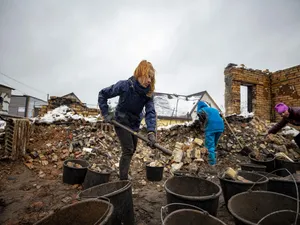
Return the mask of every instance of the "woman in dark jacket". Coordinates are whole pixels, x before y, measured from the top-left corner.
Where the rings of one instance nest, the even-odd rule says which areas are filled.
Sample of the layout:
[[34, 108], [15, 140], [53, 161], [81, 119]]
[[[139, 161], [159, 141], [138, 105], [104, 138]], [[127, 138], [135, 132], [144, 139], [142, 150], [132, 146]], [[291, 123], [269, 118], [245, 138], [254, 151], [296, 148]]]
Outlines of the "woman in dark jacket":
[[[275, 134], [279, 131], [285, 126], [289, 123], [294, 124], [292, 125], [300, 126], [300, 107], [289, 107], [283, 103], [279, 103], [275, 106], [275, 110], [276, 110], [278, 114], [280, 114], [282, 118], [282, 120], [280, 121], [271, 128], [268, 132], [268, 136], [271, 134]], [[300, 149], [300, 132], [294, 139]]]
[[[134, 71], [134, 75], [127, 80], [122, 80], [111, 86], [103, 89], [99, 92], [98, 101], [101, 112], [106, 122], [110, 122], [113, 118], [117, 121], [137, 132], [139, 131], [140, 124], [143, 117], [142, 111], [145, 106], [145, 118], [148, 134], [148, 138], [150, 142], [150, 146], [154, 145], [156, 141], [155, 133], [156, 127], [156, 114], [153, 99], [153, 94], [155, 87], [155, 71], [151, 63], [145, 60], [142, 60]], [[131, 159], [137, 147], [137, 137], [120, 127], [115, 126], [115, 130], [120, 141], [122, 149], [122, 153], [119, 164], [120, 180], [127, 180]], [[108, 108], [107, 99], [119, 96], [119, 101], [114, 115], [108, 115]]]

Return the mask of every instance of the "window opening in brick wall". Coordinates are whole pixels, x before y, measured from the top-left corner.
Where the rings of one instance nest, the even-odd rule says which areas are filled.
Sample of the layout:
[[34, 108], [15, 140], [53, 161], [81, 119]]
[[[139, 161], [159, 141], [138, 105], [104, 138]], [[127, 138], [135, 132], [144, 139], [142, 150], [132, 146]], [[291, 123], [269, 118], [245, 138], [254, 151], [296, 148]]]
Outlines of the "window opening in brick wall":
[[241, 85], [240, 88], [240, 112], [241, 114], [250, 113], [253, 111], [252, 99], [253, 99], [252, 93], [253, 87], [250, 85]]

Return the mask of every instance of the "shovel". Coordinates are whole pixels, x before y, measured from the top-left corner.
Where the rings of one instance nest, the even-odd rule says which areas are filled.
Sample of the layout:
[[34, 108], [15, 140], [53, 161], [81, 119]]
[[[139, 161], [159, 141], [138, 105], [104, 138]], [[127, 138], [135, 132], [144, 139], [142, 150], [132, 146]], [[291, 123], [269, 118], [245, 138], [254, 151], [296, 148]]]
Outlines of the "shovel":
[[222, 113], [221, 115], [229, 129], [238, 143], [241, 148], [241, 149], [240, 153], [246, 156], [248, 156], [248, 154], [252, 152], [252, 149], [246, 146], [243, 146], [237, 137], [229, 124], [227, 120]]
[[[138, 138], [148, 143], [149, 143], [149, 142], [148, 138], [145, 137], [141, 135], [129, 128], [121, 124], [115, 120], [112, 120], [112, 122], [113, 124], [118, 126], [126, 130], [137, 137]], [[169, 150], [161, 146], [156, 143], [155, 142], [154, 147], [158, 149], [164, 153], [168, 155], [172, 155], [172, 151]]]

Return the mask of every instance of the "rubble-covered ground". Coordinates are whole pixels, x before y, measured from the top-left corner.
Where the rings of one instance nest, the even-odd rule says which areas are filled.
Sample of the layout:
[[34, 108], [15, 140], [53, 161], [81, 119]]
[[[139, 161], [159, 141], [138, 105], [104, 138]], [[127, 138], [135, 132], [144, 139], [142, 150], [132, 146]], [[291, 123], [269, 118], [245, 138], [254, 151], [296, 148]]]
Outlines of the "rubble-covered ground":
[[[33, 124], [29, 143], [24, 159], [16, 162], [7, 161], [0, 161], [0, 224], [32, 224], [47, 215], [67, 204], [76, 202], [76, 195], [82, 189], [82, 185], [68, 185], [62, 183], [62, 169], [64, 160], [72, 158], [85, 159], [91, 164], [100, 164], [108, 166], [113, 170], [110, 181], [118, 180], [118, 164], [121, 151], [118, 140], [114, 132], [100, 122], [92, 123], [83, 119], [65, 121], [58, 124]], [[204, 132], [196, 122], [192, 124], [178, 125], [158, 129], [157, 136], [159, 144], [173, 151], [173, 156], [170, 157], [162, 154], [157, 150], [149, 148], [144, 142], [139, 141], [137, 150], [132, 161], [130, 174], [132, 178], [133, 199], [137, 224], [161, 224], [160, 215], [160, 208], [166, 204], [166, 196], [163, 186], [165, 180], [170, 177], [175, 170], [184, 170], [196, 175], [200, 173], [206, 173], [212, 181], [218, 183], [218, 179], [206, 162], [206, 150], [203, 145], [204, 139]], [[242, 144], [252, 148], [258, 158], [279, 151], [285, 152], [290, 157], [296, 160], [299, 156], [296, 146], [290, 141], [295, 134], [295, 130], [289, 129], [279, 135], [274, 135], [270, 140], [264, 137], [269, 126], [257, 118], [246, 118], [234, 116], [227, 118]], [[227, 167], [238, 168], [240, 163], [248, 161], [248, 157], [238, 153], [242, 149], [227, 128], [219, 141], [218, 152], [218, 164], [216, 168], [218, 173], [223, 172]], [[165, 165], [163, 181], [158, 182], [151, 182], [146, 179], [145, 165], [149, 162]], [[221, 194], [218, 214], [218, 218], [229, 225], [234, 223], [225, 206]], [[141, 134], [145, 133], [142, 128]]]

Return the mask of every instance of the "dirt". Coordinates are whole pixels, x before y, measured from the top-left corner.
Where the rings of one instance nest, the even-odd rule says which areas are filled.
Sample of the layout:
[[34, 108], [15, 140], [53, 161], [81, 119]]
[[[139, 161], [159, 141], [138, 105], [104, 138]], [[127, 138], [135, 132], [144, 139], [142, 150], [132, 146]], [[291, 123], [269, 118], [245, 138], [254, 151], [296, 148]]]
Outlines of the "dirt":
[[[77, 193], [81, 190], [81, 186], [75, 185], [69, 185], [62, 183], [62, 179], [61, 170], [54, 168], [47, 168], [43, 169], [44, 177], [39, 177], [42, 173], [38, 170], [30, 170], [21, 161], [17, 162], [0, 162], [0, 175], [1, 181], [0, 192], [0, 224], [8, 225], [21, 224], [32, 224], [63, 206], [68, 204], [75, 203]], [[163, 187], [164, 181], [167, 179], [168, 173], [161, 182], [147, 182], [147, 185], [141, 184], [145, 171], [137, 175], [140, 178], [133, 180], [133, 199], [135, 211], [136, 225], [154, 225], [161, 224], [161, 217], [160, 212], [162, 206], [166, 205], [166, 195]], [[229, 214], [224, 204], [223, 199], [221, 195], [219, 206], [218, 215], [217, 217], [229, 225], [234, 224], [232, 218]], [[215, 182], [219, 182], [216, 177], [211, 178]]]
[[[63, 206], [77, 202], [76, 196], [82, 189], [82, 185], [70, 185], [62, 183], [62, 169], [63, 161], [67, 158], [63, 155], [69, 152], [69, 142], [74, 141], [74, 135], [80, 141], [79, 136], [89, 135], [101, 138], [101, 140], [95, 139], [103, 144], [110, 139], [99, 131], [95, 132], [91, 130], [71, 125], [67, 127], [60, 126], [34, 127], [27, 149], [27, 153], [24, 159], [16, 162], [8, 161], [0, 161], [0, 224], [8, 225], [23, 224], [33, 224]], [[144, 162], [144, 155], [149, 153], [145, 146], [139, 146], [140, 152], [136, 153], [132, 161], [131, 169], [133, 198], [136, 225], [154, 225], [161, 224], [161, 207], [167, 205], [166, 195], [163, 186], [166, 179], [171, 175], [165, 171], [163, 181], [155, 182], [146, 181], [146, 174]], [[218, 164], [213, 172], [222, 172], [228, 167], [236, 168], [237, 164], [247, 161], [249, 158], [234, 153], [226, 152], [225, 155], [218, 157]], [[220, 197], [218, 213], [217, 217], [228, 225], [234, 224], [233, 219], [226, 209], [222, 194]], [[107, 144], [114, 147], [108, 151], [113, 155], [109, 156], [113, 161], [113, 165], [117, 160], [116, 155], [120, 153], [120, 148], [113, 137]], [[199, 164], [190, 164], [192, 170], [196, 169], [207, 175], [207, 172], [212, 172], [206, 161]], [[89, 157], [90, 164], [104, 162], [97, 158]], [[215, 173], [207, 178], [218, 184], [219, 182]], [[114, 173], [109, 181], [115, 181], [119, 179]], [[97, 157], [102, 156], [103, 151], [97, 151]], [[42, 163], [46, 161], [49, 163]]]

